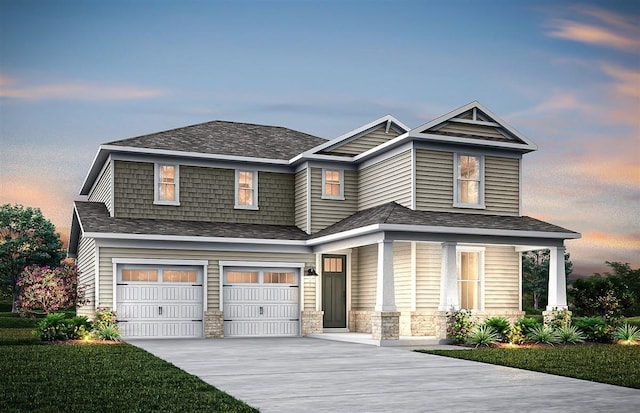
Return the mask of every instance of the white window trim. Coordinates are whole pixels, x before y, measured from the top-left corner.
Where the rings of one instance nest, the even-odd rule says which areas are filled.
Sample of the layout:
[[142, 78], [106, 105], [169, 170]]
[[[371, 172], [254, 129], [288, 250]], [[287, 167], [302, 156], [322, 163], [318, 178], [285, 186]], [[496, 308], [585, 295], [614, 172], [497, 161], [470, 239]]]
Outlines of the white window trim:
[[[259, 210], [258, 203], [258, 170], [242, 169], [235, 169], [235, 184], [234, 182], [235, 189], [235, 194], [234, 209]], [[249, 172], [253, 174], [252, 180], [253, 188], [253, 201], [252, 205], [239, 205], [239, 172]]]
[[[178, 164], [164, 163], [154, 163], [154, 205], [165, 205], [178, 206], [180, 205], [179, 196], [179, 185], [180, 181], [179, 176], [179, 171], [180, 169]], [[161, 200], [159, 198], [159, 181], [160, 167], [162, 166], [173, 166], [175, 174], [174, 178], [175, 180], [175, 187], [174, 191], [175, 195], [175, 201]]]
[[[326, 168], [322, 168], [322, 194], [321, 199], [338, 200], [345, 200], [344, 193], [344, 185], [345, 187], [344, 178], [344, 170], [340, 169]], [[339, 179], [340, 191], [339, 195], [335, 196], [331, 195], [327, 195], [325, 192], [325, 187], [326, 179], [325, 177], [326, 171], [335, 171], [339, 173]]]
[[[478, 271], [479, 283], [478, 301], [481, 308], [466, 309], [469, 310], [475, 310], [484, 311], [485, 307], [485, 255], [486, 247], [458, 245], [456, 248], [456, 261], [457, 271], [461, 270], [460, 269], [460, 252], [475, 252], [479, 253], [479, 267]], [[460, 281], [457, 274], [456, 277], [456, 282], [459, 285]]]
[[[454, 155], [454, 168], [453, 175], [454, 199], [453, 206], [457, 208], [486, 209], [485, 202], [485, 175], [484, 171], [485, 157], [482, 155], [471, 153], [456, 152]], [[459, 202], [458, 182], [459, 160], [459, 156], [470, 156], [479, 158], [480, 169], [479, 173], [480, 177], [479, 188], [479, 203], [477, 204], [465, 203]]]

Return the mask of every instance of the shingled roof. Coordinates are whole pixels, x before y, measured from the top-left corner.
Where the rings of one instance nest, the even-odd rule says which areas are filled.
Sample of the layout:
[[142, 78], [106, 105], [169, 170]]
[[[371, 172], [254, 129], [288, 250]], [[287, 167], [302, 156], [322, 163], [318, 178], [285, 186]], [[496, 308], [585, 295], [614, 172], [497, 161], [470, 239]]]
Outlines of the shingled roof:
[[130, 234], [185, 236], [241, 238], [285, 240], [304, 240], [308, 237], [306, 233], [294, 226], [255, 224], [190, 221], [158, 219], [123, 218], [110, 217], [108, 210], [103, 203], [95, 202], [86, 202], [76, 201], [75, 205], [84, 233], [97, 233]]
[[127, 139], [110, 142], [105, 145], [155, 149], [212, 154], [262, 158], [284, 160], [289, 160], [307, 150], [326, 142], [326, 139], [318, 137], [283, 127], [261, 125], [223, 121], [214, 121]]
[[388, 224], [442, 227], [450, 227], [472, 229], [483, 229], [567, 233], [577, 233], [555, 225], [526, 216], [511, 216], [425, 211], [413, 210], [400, 205], [394, 202], [390, 202], [382, 205], [358, 212], [310, 236], [311, 239], [377, 224]]

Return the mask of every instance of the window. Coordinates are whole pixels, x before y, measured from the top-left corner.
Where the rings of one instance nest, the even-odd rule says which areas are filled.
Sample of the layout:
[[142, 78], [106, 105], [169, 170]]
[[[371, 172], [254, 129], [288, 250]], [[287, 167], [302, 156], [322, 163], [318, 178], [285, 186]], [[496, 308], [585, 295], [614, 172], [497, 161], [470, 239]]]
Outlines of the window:
[[259, 273], [251, 271], [228, 271], [227, 274], [227, 283], [258, 283], [258, 277]]
[[333, 199], [344, 200], [344, 174], [342, 170], [322, 169], [322, 199]]
[[194, 270], [163, 270], [163, 282], [174, 282], [193, 283], [197, 282], [197, 272]]
[[135, 281], [154, 282], [158, 282], [158, 271], [154, 269], [153, 270], [139, 269], [123, 269], [122, 272], [122, 281]]
[[481, 298], [481, 283], [483, 262], [482, 251], [459, 251], [457, 255], [459, 305], [463, 309], [482, 309]]
[[179, 169], [178, 165], [159, 164], [155, 164], [155, 194], [154, 203], [164, 205], [179, 205]]
[[325, 257], [323, 260], [323, 271], [326, 272], [342, 273], [343, 271], [343, 258]]
[[240, 209], [258, 209], [258, 175], [257, 171], [248, 171], [236, 170], [235, 201], [235, 208]]
[[455, 197], [454, 206], [461, 207], [484, 208], [483, 161], [483, 156], [457, 154], [455, 158], [455, 192]]
[[264, 278], [262, 282], [267, 283], [294, 284], [295, 280], [295, 274], [292, 272], [264, 272], [263, 276]]

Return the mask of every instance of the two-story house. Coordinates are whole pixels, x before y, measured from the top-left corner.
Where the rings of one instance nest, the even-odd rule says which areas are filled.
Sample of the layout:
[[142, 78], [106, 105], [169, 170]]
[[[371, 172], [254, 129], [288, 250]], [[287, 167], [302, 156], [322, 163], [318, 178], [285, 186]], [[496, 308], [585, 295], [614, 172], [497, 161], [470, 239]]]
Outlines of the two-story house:
[[343, 331], [367, 333], [380, 344], [404, 336], [446, 337], [447, 312], [459, 308], [472, 309], [478, 316], [503, 316], [513, 319], [521, 317], [521, 252], [533, 249], [551, 248], [548, 308], [566, 308], [564, 241], [581, 235], [521, 214], [522, 157], [537, 146], [477, 102], [473, 102], [412, 130], [389, 115], [330, 140], [280, 127], [217, 121], [101, 144], [80, 192], [89, 201], [75, 202], [69, 252], [77, 261], [90, 303], [78, 311], [90, 317], [96, 308], [116, 309], [124, 337], [294, 336]]

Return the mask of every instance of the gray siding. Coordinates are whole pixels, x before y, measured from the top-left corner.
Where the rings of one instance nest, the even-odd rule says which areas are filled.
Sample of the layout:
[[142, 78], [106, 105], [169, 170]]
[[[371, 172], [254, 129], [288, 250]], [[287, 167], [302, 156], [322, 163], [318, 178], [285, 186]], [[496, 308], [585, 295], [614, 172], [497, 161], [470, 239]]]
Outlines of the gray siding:
[[440, 297], [441, 252], [441, 245], [436, 243], [426, 243], [418, 242], [416, 245], [416, 308], [418, 311], [431, 310], [437, 310], [439, 305]]
[[105, 204], [108, 210], [112, 215], [113, 209], [111, 191], [112, 172], [111, 167], [111, 163], [108, 161], [107, 165], [93, 190], [88, 197], [88, 201], [93, 202], [101, 202]]
[[117, 217], [191, 220], [200, 221], [216, 221], [238, 223], [255, 223], [279, 225], [294, 225], [294, 195], [295, 179], [294, 174], [264, 172], [260, 170], [258, 178], [259, 211], [234, 209], [235, 186], [235, 171], [231, 169], [180, 166], [180, 206], [154, 205], [154, 163], [115, 161], [115, 212]]
[[[102, 247], [100, 251], [100, 306], [111, 307], [113, 300], [113, 269], [112, 258], [180, 259], [185, 260], [208, 260], [207, 285], [207, 303], [208, 309], [218, 310], [219, 306], [220, 291], [219, 286], [219, 260], [242, 261], [285, 262], [300, 263], [315, 266], [315, 255], [309, 254], [265, 253], [184, 250], [144, 249], [120, 248], [108, 248]], [[304, 293], [305, 301], [305, 308], [309, 307], [315, 309], [315, 293], [311, 296]], [[303, 275], [303, 281], [307, 287], [307, 283]], [[307, 298], [314, 301], [306, 303]]]
[[317, 232], [357, 212], [358, 198], [358, 183], [357, 172], [344, 170], [344, 176], [345, 185], [344, 192], [344, 200], [322, 199], [322, 168], [311, 168], [311, 233]]
[[302, 230], [309, 233], [307, 226], [307, 197], [308, 193], [307, 186], [307, 180], [308, 168], [295, 174], [295, 225]]
[[484, 280], [485, 310], [519, 310], [520, 287], [519, 280], [519, 255], [513, 246], [487, 246], [485, 252], [485, 269]]
[[92, 238], [81, 237], [79, 242], [77, 260], [76, 262], [79, 270], [78, 285], [84, 288], [85, 294], [85, 298], [89, 300], [87, 304], [82, 306], [77, 309], [77, 314], [81, 316], [85, 316], [93, 318], [94, 314], [96, 297], [95, 296], [95, 240]]
[[453, 208], [454, 196], [454, 166], [453, 153], [417, 149], [416, 154], [416, 209], [467, 213], [486, 214], [519, 215], [519, 191], [520, 159], [485, 156], [485, 209]]
[[376, 296], [377, 260], [377, 244], [358, 247], [357, 269], [352, 275], [352, 310], [358, 311], [365, 310], [373, 310], [375, 306]]
[[391, 129], [385, 134], [386, 124], [385, 124], [371, 132], [346, 143], [335, 148], [328, 152], [343, 154], [357, 155], [375, 147], [399, 136], [397, 132]]
[[360, 170], [359, 175], [358, 204], [358, 210], [362, 210], [377, 206], [389, 202], [394, 201], [406, 207], [411, 207], [412, 191], [412, 160], [411, 151], [409, 150], [380, 162]]

